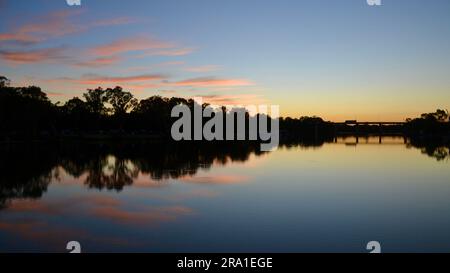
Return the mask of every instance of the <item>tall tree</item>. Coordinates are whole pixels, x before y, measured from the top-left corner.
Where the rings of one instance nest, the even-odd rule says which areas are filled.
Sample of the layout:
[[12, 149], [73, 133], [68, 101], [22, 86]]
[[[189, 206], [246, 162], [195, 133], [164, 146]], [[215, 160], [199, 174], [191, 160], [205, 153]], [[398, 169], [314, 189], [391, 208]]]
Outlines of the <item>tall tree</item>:
[[46, 93], [43, 92], [40, 87], [34, 86], [30, 86], [28, 87], [22, 87], [17, 89], [17, 92], [23, 97], [32, 99], [42, 101], [48, 102], [49, 101]]
[[436, 112], [432, 113], [425, 113], [421, 115], [422, 119], [433, 121], [433, 120], [437, 121], [442, 122], [448, 121], [449, 115], [448, 111], [447, 110], [437, 109]]
[[88, 92], [83, 94], [84, 99], [85, 98], [88, 108], [92, 113], [100, 115], [106, 113], [107, 111], [105, 104], [106, 103], [108, 99], [106, 95], [106, 90], [105, 90], [100, 87], [99, 87], [95, 89], [89, 89], [86, 91]]
[[88, 112], [89, 110], [87, 106], [87, 103], [83, 101], [77, 97], [74, 97], [66, 102], [63, 107], [69, 114], [83, 112]]
[[116, 86], [118, 87], [112, 88], [114, 89], [109, 88], [106, 90], [106, 94], [107, 102], [113, 107], [113, 111], [115, 115], [123, 115], [130, 111], [135, 107], [138, 105], [138, 100], [134, 98], [134, 96], [129, 92], [123, 91], [122, 87]]
[[7, 77], [3, 76], [0, 75], [0, 88], [6, 87], [9, 86], [10, 82], [10, 81]]

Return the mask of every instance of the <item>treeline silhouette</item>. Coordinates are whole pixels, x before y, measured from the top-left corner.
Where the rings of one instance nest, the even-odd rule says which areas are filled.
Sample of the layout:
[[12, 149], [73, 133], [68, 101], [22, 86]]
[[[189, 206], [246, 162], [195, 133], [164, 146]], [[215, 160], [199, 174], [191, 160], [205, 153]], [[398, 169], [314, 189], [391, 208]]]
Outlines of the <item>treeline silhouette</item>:
[[100, 88], [90, 89], [83, 95], [83, 99], [76, 97], [72, 98], [62, 105], [60, 103], [52, 104], [40, 87], [33, 86], [27, 87], [10, 87], [7, 79], [3, 77], [0, 81], [0, 134], [18, 139], [66, 135], [78, 135], [84, 133], [96, 133], [107, 132], [112, 133], [129, 132], [151, 134], [167, 134], [170, 130], [171, 123], [170, 112], [173, 106], [181, 103], [188, 104], [193, 102], [178, 98], [167, 99], [156, 96], [138, 102], [130, 92], [126, 92], [120, 87], [104, 89]]
[[450, 116], [447, 110], [438, 109], [436, 112], [430, 113], [426, 113], [422, 114], [419, 118], [410, 119], [410, 118], [406, 120], [405, 130], [409, 135], [416, 136], [430, 137], [437, 136], [444, 136], [448, 138], [450, 135], [450, 125], [449, 118]]
[[[34, 139], [54, 137], [80, 137], [90, 135], [114, 137], [125, 136], [132, 136], [153, 137], [166, 139], [170, 138], [170, 130], [175, 118], [171, 118], [172, 107], [181, 104], [187, 105], [192, 109], [195, 103], [193, 99], [175, 98], [165, 98], [158, 96], [154, 96], [138, 101], [130, 92], [124, 91], [121, 87], [88, 89], [81, 98], [75, 97], [64, 103], [51, 103], [46, 94], [38, 86], [20, 87], [10, 87], [10, 81], [5, 77], [0, 77], [0, 138], [12, 140]], [[318, 117], [302, 117], [300, 118], [280, 118], [280, 130], [282, 139], [289, 141], [296, 138], [315, 139], [319, 136], [328, 138], [333, 136], [334, 128], [332, 124]], [[246, 113], [246, 129], [250, 118]], [[204, 118], [204, 123], [210, 118]], [[203, 108], [208, 105], [204, 103]]]
[[[192, 99], [176, 98], [166, 98], [158, 96], [153, 96], [139, 101], [129, 92], [120, 87], [88, 89], [81, 98], [75, 97], [64, 103], [52, 103], [48, 98], [46, 93], [36, 86], [22, 87], [10, 87], [10, 81], [5, 77], [0, 75], [0, 140], [19, 140], [64, 137], [82, 138], [87, 136], [106, 137], [125, 137], [170, 139], [170, 130], [175, 118], [171, 118], [171, 111], [174, 106], [181, 104], [187, 105], [192, 109], [195, 103]], [[339, 134], [356, 134], [354, 127], [343, 124], [337, 125], [314, 116], [315, 117], [285, 118], [280, 118], [280, 133], [281, 141], [286, 142], [309, 140], [313, 142], [329, 140]], [[434, 113], [427, 113], [418, 118], [407, 119], [405, 125], [384, 126], [383, 130], [384, 134], [403, 134], [413, 137], [439, 137], [447, 141], [450, 134], [449, 115], [447, 111], [438, 110]], [[357, 134], [376, 134], [380, 131], [378, 126], [359, 125]], [[246, 117], [247, 127], [250, 118], [247, 113]], [[207, 122], [208, 118], [204, 118], [203, 122]]]

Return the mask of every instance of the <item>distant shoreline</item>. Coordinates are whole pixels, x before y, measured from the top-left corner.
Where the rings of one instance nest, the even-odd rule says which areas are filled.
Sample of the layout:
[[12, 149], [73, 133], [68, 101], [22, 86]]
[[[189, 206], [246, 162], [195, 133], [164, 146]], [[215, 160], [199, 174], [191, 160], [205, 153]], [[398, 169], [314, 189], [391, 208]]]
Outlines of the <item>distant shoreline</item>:
[[[121, 143], [125, 142], [134, 143], [134, 142], [151, 144], [164, 143], [191, 144], [195, 145], [205, 143], [213, 145], [225, 145], [237, 143], [241, 144], [252, 143], [261, 143], [262, 141], [239, 140], [217, 141], [198, 140], [186, 141], [175, 141], [168, 136], [164, 136], [156, 134], [127, 134], [107, 133], [95, 134], [85, 133], [87, 134], [67, 135], [55, 135], [57, 136], [43, 135], [35, 138], [31, 137], [24, 137], [0, 136], [0, 144], [42, 143], [67, 142], [94, 142]], [[417, 141], [431, 142], [435, 143], [450, 144], [450, 135], [432, 135], [434, 134], [412, 135], [398, 132], [396, 133], [385, 133], [381, 134], [373, 133], [362, 133], [356, 134], [349, 132], [342, 132], [335, 135], [320, 135], [316, 137], [309, 135], [304, 136], [299, 135], [280, 132], [280, 144], [296, 142], [301, 143], [323, 143], [332, 142], [339, 138], [359, 138], [363, 139], [373, 137], [379, 137], [383, 138], [390, 137], [401, 137]]]

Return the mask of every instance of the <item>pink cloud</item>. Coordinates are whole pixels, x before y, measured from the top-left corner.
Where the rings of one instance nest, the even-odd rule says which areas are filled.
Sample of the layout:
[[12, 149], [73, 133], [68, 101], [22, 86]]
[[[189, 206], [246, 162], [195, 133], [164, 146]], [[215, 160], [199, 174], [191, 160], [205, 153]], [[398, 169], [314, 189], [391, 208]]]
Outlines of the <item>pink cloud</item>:
[[28, 212], [44, 214], [53, 215], [61, 214], [63, 210], [61, 206], [53, 206], [53, 204], [31, 200], [14, 200], [10, 205], [9, 211], [14, 212]]
[[75, 66], [92, 68], [108, 66], [111, 65], [116, 64], [122, 59], [118, 56], [108, 56], [106, 57], [99, 57], [92, 60], [85, 61], [81, 62], [75, 64]]
[[[18, 220], [14, 222], [4, 222], [0, 223], [0, 231], [10, 233], [20, 237], [20, 238], [41, 243], [51, 247], [55, 249], [61, 249], [61, 246], [64, 246], [70, 238], [88, 238], [88, 233], [84, 230], [70, 227], [60, 226], [56, 227], [51, 225], [47, 222], [34, 220], [35, 219], [26, 219], [22, 220]], [[55, 236], [56, 233], [59, 236]]]
[[167, 95], [173, 95], [177, 93], [177, 91], [175, 90], [159, 90], [160, 93]]
[[46, 92], [46, 94], [50, 97], [59, 97], [68, 96], [68, 94], [65, 94], [57, 92]]
[[254, 105], [261, 104], [265, 102], [261, 95], [255, 94], [237, 94], [233, 95], [206, 95], [204, 96], [198, 95], [203, 98], [204, 102], [209, 103], [215, 105]]
[[[0, 33], [0, 43], [15, 43], [25, 45], [36, 44], [47, 40], [51, 38], [82, 32], [98, 27], [122, 25], [138, 22], [137, 18], [121, 17], [105, 19], [100, 19], [95, 21], [82, 23], [76, 22], [74, 17], [83, 12], [78, 9], [72, 9], [53, 12], [41, 17], [35, 18], [29, 22], [15, 28], [5, 33]], [[120, 55], [130, 52], [140, 52], [141, 56], [135, 57], [152, 56], [179, 56], [191, 53], [194, 50], [190, 48], [180, 48], [176, 44], [152, 38], [142, 36], [119, 39], [110, 43], [95, 47], [87, 51], [87, 55], [84, 55], [85, 59], [71, 64], [76, 66], [93, 68], [113, 65], [118, 63], [121, 59]], [[56, 49], [52, 48], [45, 49], [31, 49], [20, 51], [16, 49], [4, 50], [0, 53], [0, 57], [14, 64], [35, 63], [54, 61], [56, 59], [60, 59], [61, 55], [55, 56]], [[80, 54], [72, 54], [72, 56], [80, 56]]]
[[[45, 214], [45, 215], [56, 216], [68, 215], [72, 213], [91, 215], [123, 224], [156, 223], [176, 220], [177, 217], [182, 216], [189, 215], [193, 213], [192, 209], [182, 206], [167, 206], [155, 207], [139, 206], [132, 210], [128, 208], [125, 209], [123, 204], [120, 199], [114, 198], [107, 196], [98, 195], [90, 197], [79, 196], [66, 200], [44, 201], [36, 201], [22, 200], [14, 201], [8, 209], [12, 213], [30, 213], [34, 215]], [[81, 208], [75, 204], [84, 204], [85, 207]], [[3, 228], [0, 223], [0, 230]]]
[[155, 65], [158, 66], [169, 66], [182, 65], [186, 63], [183, 61], [169, 61], [167, 62], [163, 62]]
[[247, 182], [249, 181], [249, 178], [245, 176], [231, 175], [218, 175], [216, 176], [204, 176], [184, 177], [180, 179], [182, 181], [188, 183], [210, 184], [235, 184]]
[[[126, 17], [122, 17], [110, 19], [100, 20], [92, 22], [84, 22], [83, 24], [71, 22], [72, 17], [80, 14], [82, 10], [75, 10], [73, 9], [53, 12], [38, 18], [34, 18], [31, 22], [24, 24], [9, 32], [5, 33], [0, 33], [0, 42], [10, 42], [24, 45], [35, 44], [44, 41], [48, 39], [88, 30], [94, 27], [128, 24], [134, 22], [134, 20]], [[62, 53], [64, 47], [57, 47], [55, 48], [27, 49], [28, 50], [4, 50], [0, 51], [0, 58], [1, 58], [12, 64], [25, 64], [34, 63], [53, 62], [57, 60], [65, 59]], [[116, 63], [119, 57], [109, 57], [107, 58], [97, 58], [93, 60], [78, 63], [79, 66], [92, 67], [104, 66]]]
[[36, 43], [52, 37], [56, 37], [80, 31], [83, 29], [82, 25], [71, 24], [68, 19], [72, 16], [79, 14], [79, 11], [57, 11], [46, 15], [40, 18], [34, 22], [23, 25], [14, 31], [10, 33], [6, 33], [0, 34], [0, 41], [11, 41], [28, 44], [29, 43]]
[[65, 251], [64, 247], [68, 241], [72, 240], [75, 238], [80, 241], [87, 242], [92, 242], [96, 244], [102, 244], [118, 246], [139, 246], [143, 243], [134, 240], [118, 238], [119, 237], [100, 236], [97, 234], [93, 234], [86, 230], [78, 227], [70, 227], [62, 225], [52, 225], [47, 222], [34, 220], [35, 219], [27, 218], [9, 222], [4, 222], [0, 223], [0, 231], [7, 233], [13, 236], [17, 236], [22, 239], [28, 240], [37, 243], [37, 245], [44, 245], [46, 249], [50, 249], [56, 253]]
[[36, 43], [47, 39], [66, 35], [88, 30], [94, 27], [128, 24], [134, 22], [134, 20], [126, 17], [122, 17], [91, 22], [86, 22], [82, 24], [71, 22], [71, 18], [80, 14], [82, 11], [73, 9], [74, 10], [64, 10], [53, 12], [39, 18], [35, 18], [33, 22], [28, 23], [21, 26], [8, 33], [0, 33], [0, 41], [8, 41], [26, 44]]
[[203, 77], [199, 78], [194, 78], [176, 82], [174, 85], [179, 86], [203, 87], [225, 86], [246, 86], [253, 85], [253, 83], [247, 80], [243, 79], [222, 79], [210, 77]]
[[137, 225], [154, 225], [174, 221], [181, 217], [192, 215], [195, 212], [190, 208], [182, 206], [161, 206], [157, 207], [141, 206], [135, 206], [133, 210], [124, 204], [120, 199], [104, 195], [96, 195], [92, 196], [78, 196], [67, 199], [45, 200], [34, 201], [26, 200], [14, 200], [9, 206], [7, 211], [13, 215], [20, 213], [20, 217], [0, 222], [0, 232], [7, 233], [13, 236], [17, 236], [23, 239], [39, 243], [60, 251], [62, 246], [74, 238], [87, 242], [92, 242], [104, 244], [125, 245], [137, 245], [141, 242], [126, 240], [119, 238], [100, 236], [95, 236], [88, 231], [79, 227], [62, 225], [51, 226], [45, 221], [39, 221], [43, 216], [47, 219], [65, 218], [69, 218], [73, 215], [87, 217], [95, 217], [96, 220], [104, 220], [123, 225]]
[[59, 86], [68, 84], [81, 85], [86, 85], [90, 87], [109, 87], [117, 85], [121, 86], [125, 89], [133, 91], [141, 91], [152, 88], [152, 89], [161, 87], [166, 84], [162, 81], [167, 78], [165, 75], [157, 74], [147, 74], [127, 76], [103, 76], [92, 74], [88, 74], [79, 78], [61, 77], [62, 78], [49, 79], [45, 80], [46, 83], [55, 84]]
[[170, 206], [168, 207], [150, 208], [146, 208], [140, 211], [136, 211], [124, 210], [118, 207], [98, 207], [93, 209], [92, 213], [94, 216], [109, 220], [121, 224], [154, 224], [176, 220], [179, 216], [183, 216], [192, 214], [193, 212], [190, 208], [179, 206]]
[[145, 66], [135, 66], [125, 67], [121, 69], [121, 71], [126, 72], [130, 72], [147, 71], [163, 67], [172, 67], [184, 65], [186, 63], [183, 61], [170, 61], [166, 62], [163, 62], [149, 65]]
[[[81, 85], [102, 86], [115, 84], [134, 91], [140, 91], [148, 89], [163, 88], [166, 90], [170, 90], [170, 92], [164, 91], [166, 93], [177, 93], [177, 88], [188, 87], [199, 87], [208, 88], [212, 87], [221, 88], [231, 88], [253, 84], [249, 81], [241, 79], [227, 79], [205, 78], [198, 78], [175, 82], [168, 81], [168, 76], [161, 74], [148, 74], [125, 76], [104, 76], [93, 74], [87, 74], [79, 78], [71, 78], [67, 77], [45, 80], [49, 83], [69, 83]], [[217, 104], [238, 104], [247, 101], [251, 103], [261, 102], [259, 95], [246, 94], [242, 95], [226, 95], [222, 96], [216, 95], [204, 95], [205, 101]], [[92, 64], [81, 64], [86, 66]]]
[[76, 80], [75, 81], [82, 84], [91, 84], [93, 85], [107, 83], [127, 83], [138, 82], [155, 81], [162, 80], [166, 78], [166, 76], [157, 74], [147, 74], [143, 75], [130, 76], [120, 77], [115, 77], [93, 76], [85, 76], [84, 78]]
[[47, 62], [51, 62], [60, 61], [68, 58], [64, 55], [65, 47], [58, 47], [56, 48], [49, 48], [33, 50], [14, 51], [0, 50], [0, 57], [6, 61], [12, 64], [27, 64]]
[[0, 41], [13, 41], [18, 42], [23, 44], [27, 44], [36, 43], [40, 41], [40, 38], [38, 37], [34, 37], [28, 34], [19, 32], [17, 33], [6, 33], [0, 34]]
[[[96, 65], [98, 63], [98, 59], [105, 59], [118, 58], [117, 56], [131, 52], [140, 52], [140, 55], [136, 56], [138, 58], [149, 56], [179, 56], [191, 53], [194, 49], [186, 48], [178, 48], [175, 44], [153, 38], [143, 37], [134, 37], [122, 38], [113, 42], [97, 46], [89, 50], [87, 54], [98, 57], [96, 59], [86, 62], [88, 65], [92, 64]], [[108, 65], [105, 62], [104, 65]], [[172, 65], [168, 63], [167, 65]]]
[[88, 55], [98, 56], [96, 58], [75, 64], [79, 66], [90, 67], [99, 67], [111, 65], [116, 64], [122, 58], [118, 55], [129, 52], [150, 50], [151, 49], [158, 48], [156, 49], [171, 47], [170, 43], [166, 43], [155, 39], [146, 38], [142, 37], [136, 38], [124, 38], [110, 43], [97, 46], [89, 50]]
[[148, 84], [127, 84], [126, 87], [128, 89], [130, 89], [134, 91], [143, 91], [147, 89], [152, 89], [159, 88], [163, 86], [163, 84], [159, 83], [150, 83]]
[[185, 68], [186, 71], [191, 72], [197, 72], [202, 73], [215, 71], [219, 69], [221, 67], [217, 65], [203, 65], [205, 66], [201, 66], [189, 67]]
[[150, 52], [145, 55], [149, 56], [155, 55], [162, 56], [180, 56], [187, 55], [193, 52], [194, 50], [194, 48], [180, 48], [182, 49], [177, 49], [163, 50], [154, 52]]
[[132, 37], [128, 38], [123, 38], [107, 44], [95, 47], [91, 51], [94, 55], [107, 56], [114, 55], [128, 52], [133, 51], [143, 51], [153, 49], [161, 49], [172, 48], [173, 46], [172, 44], [154, 39], [143, 37]]

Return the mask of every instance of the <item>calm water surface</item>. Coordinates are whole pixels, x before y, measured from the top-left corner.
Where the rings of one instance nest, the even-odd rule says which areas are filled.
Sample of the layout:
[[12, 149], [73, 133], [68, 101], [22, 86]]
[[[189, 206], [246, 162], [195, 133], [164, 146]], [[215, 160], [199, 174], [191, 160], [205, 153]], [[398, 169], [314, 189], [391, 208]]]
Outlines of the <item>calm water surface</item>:
[[84, 252], [301, 252], [365, 252], [366, 242], [374, 240], [381, 242], [383, 252], [405, 251], [410, 252], [450, 251], [450, 162], [448, 158], [448, 148], [421, 149], [405, 144], [403, 138], [385, 138], [380, 145], [377, 139], [359, 139], [357, 146], [355, 140], [350, 138], [315, 146], [292, 145], [270, 153], [258, 153], [253, 148], [169, 147], [158, 145], [144, 148], [140, 146], [111, 148], [103, 145], [84, 147], [73, 145], [63, 148], [3, 148], [0, 157], [0, 251], [65, 252], [66, 242], [74, 240], [79, 241]]

